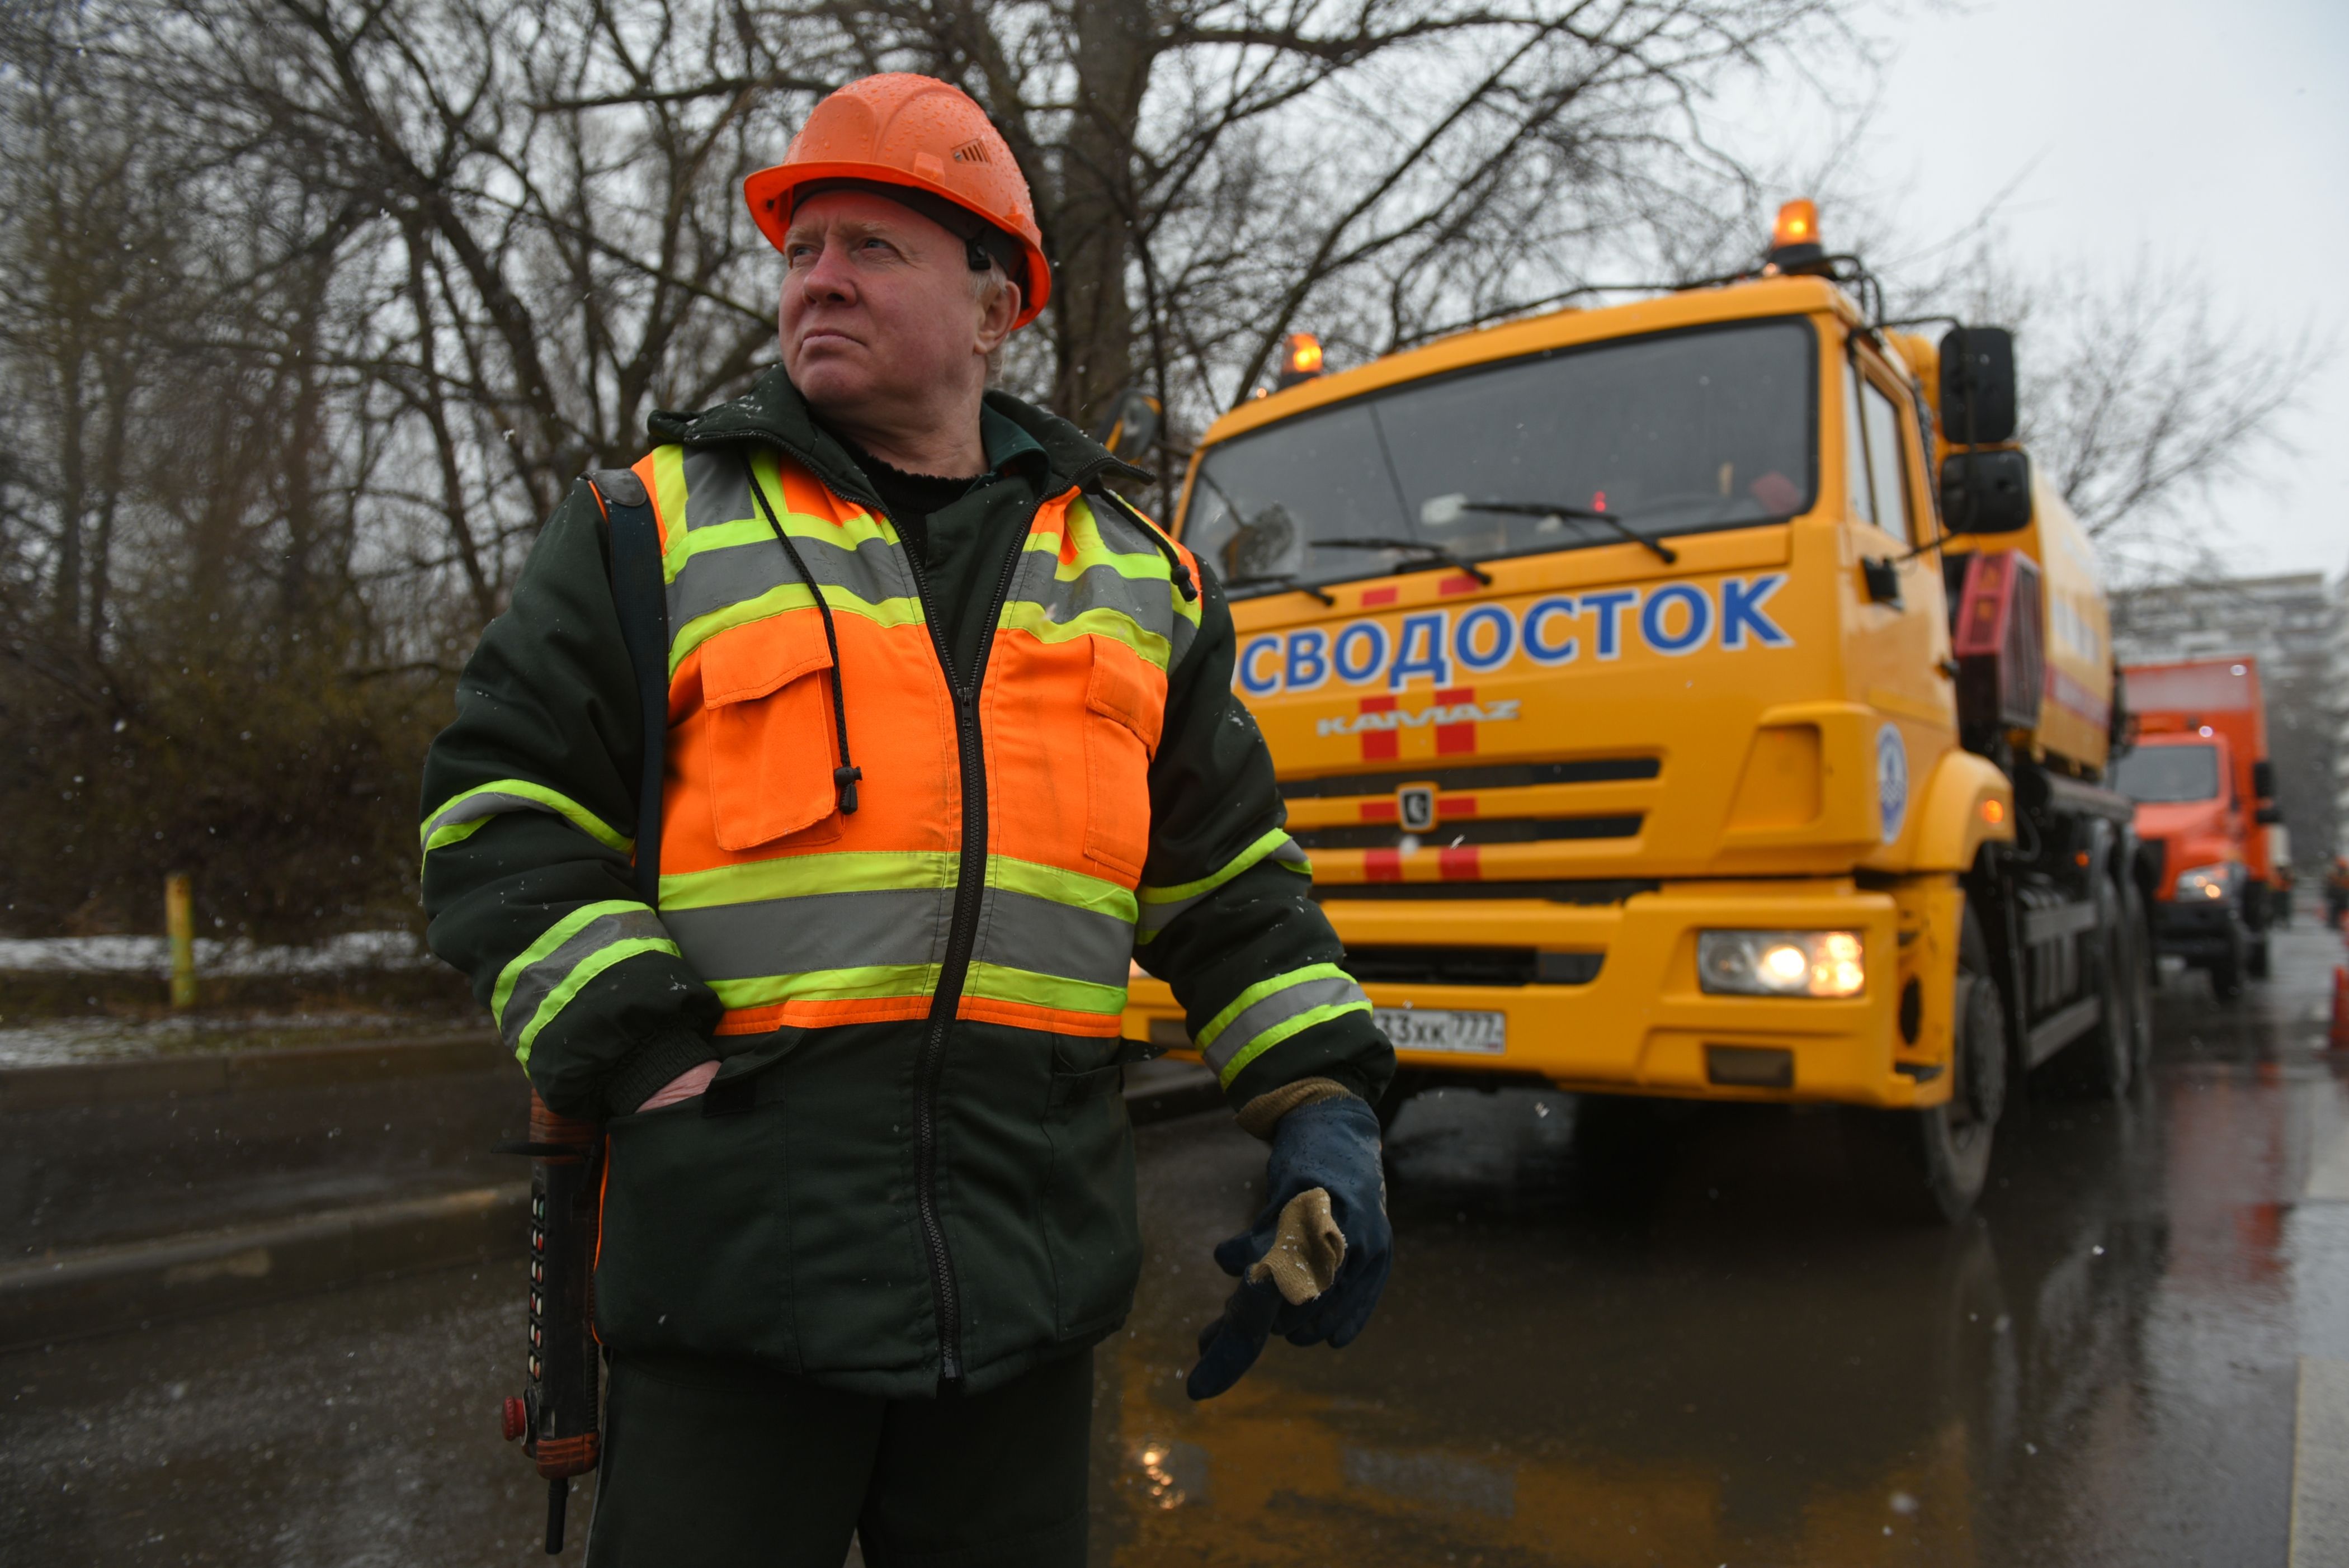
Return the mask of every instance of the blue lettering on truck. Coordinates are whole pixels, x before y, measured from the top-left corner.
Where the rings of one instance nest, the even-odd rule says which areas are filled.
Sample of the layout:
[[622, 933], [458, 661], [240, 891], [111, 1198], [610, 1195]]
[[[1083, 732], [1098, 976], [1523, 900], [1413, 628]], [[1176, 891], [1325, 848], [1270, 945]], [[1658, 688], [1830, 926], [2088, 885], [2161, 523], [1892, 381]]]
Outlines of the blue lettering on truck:
[[1675, 583], [1651, 589], [1627, 588], [1542, 596], [1518, 611], [1493, 603], [1475, 605], [1455, 617], [1449, 609], [1407, 614], [1393, 630], [1373, 619], [1253, 635], [1242, 644], [1237, 663], [1237, 685], [1249, 696], [1312, 690], [1330, 685], [1397, 691], [1423, 679], [1439, 688], [1524, 662], [1556, 668], [1588, 657], [1612, 662], [1635, 646], [1671, 657], [1690, 655], [1712, 644], [1727, 652], [1790, 648], [1795, 640], [1769, 615], [1767, 603], [1785, 583], [1785, 573], [1773, 573], [1707, 584]]

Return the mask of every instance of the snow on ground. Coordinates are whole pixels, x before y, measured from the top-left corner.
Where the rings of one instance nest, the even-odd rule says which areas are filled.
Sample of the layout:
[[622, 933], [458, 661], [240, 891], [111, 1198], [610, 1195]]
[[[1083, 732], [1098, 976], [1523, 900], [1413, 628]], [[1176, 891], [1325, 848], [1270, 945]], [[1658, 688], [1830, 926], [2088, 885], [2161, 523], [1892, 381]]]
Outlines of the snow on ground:
[[[201, 937], [193, 943], [196, 971], [201, 975], [238, 976], [289, 975], [427, 967], [435, 962], [415, 936], [405, 930], [347, 934], [307, 946], [261, 946], [241, 939], [230, 942]], [[144, 974], [160, 977], [170, 975], [169, 943], [162, 936], [100, 936], [36, 939], [0, 938], [0, 973]]]

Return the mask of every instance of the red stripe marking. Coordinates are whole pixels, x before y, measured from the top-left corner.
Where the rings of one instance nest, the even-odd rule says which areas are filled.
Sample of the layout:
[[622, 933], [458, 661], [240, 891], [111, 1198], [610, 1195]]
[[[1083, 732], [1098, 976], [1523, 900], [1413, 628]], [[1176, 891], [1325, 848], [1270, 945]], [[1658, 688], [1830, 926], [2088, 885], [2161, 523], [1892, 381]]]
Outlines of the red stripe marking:
[[1477, 798], [1474, 796], [1439, 796], [1438, 800], [1439, 817], [1475, 817], [1478, 813]]
[[1439, 580], [1437, 589], [1439, 595], [1448, 596], [1475, 592], [1484, 585], [1474, 575], [1457, 574]]
[[1473, 881], [1481, 879], [1478, 845], [1443, 848], [1439, 852], [1439, 867], [1441, 878], [1445, 881]]
[[[1476, 725], [1473, 720], [1457, 724], [1439, 725], [1434, 727], [1437, 753], [1441, 755], [1473, 753], [1477, 749]], [[1433, 695], [1434, 703], [1442, 706], [1473, 703], [1475, 695], [1473, 686], [1438, 690]]]
[[[1363, 759], [1393, 759], [1399, 757], [1400, 730], [1363, 730], [1360, 732]], [[1365, 714], [1395, 710], [1399, 706], [1399, 699], [1393, 696], [1364, 696], [1360, 700], [1361, 711]]]
[[1367, 799], [1361, 803], [1360, 812], [1361, 820], [1368, 821], [1392, 821], [1398, 820], [1398, 803], [1392, 799]]
[[1366, 880], [1374, 882], [1400, 882], [1402, 879], [1400, 851], [1393, 849], [1374, 849], [1364, 851], [1364, 866]]
[[1361, 603], [1364, 607], [1394, 603], [1399, 599], [1399, 588], [1391, 585], [1365, 590], [1361, 596]]

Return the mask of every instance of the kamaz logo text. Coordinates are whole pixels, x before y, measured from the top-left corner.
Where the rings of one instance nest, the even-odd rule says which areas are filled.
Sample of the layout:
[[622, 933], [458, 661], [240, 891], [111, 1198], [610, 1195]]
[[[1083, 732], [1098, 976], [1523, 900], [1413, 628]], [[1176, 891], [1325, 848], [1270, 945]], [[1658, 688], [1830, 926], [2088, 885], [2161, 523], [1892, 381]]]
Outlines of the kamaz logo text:
[[[1405, 614], [1393, 624], [1370, 618], [1251, 636], [1242, 645], [1237, 663], [1237, 685], [1249, 697], [1312, 691], [1332, 683], [1395, 692], [1423, 676], [1439, 690], [1522, 660], [1550, 668], [1585, 658], [1613, 662], [1635, 644], [1665, 656], [1684, 656], [1714, 643], [1725, 652], [1791, 647], [1795, 639], [1769, 616], [1765, 604], [1786, 582], [1784, 573], [1705, 583], [1679, 583], [1544, 595], [1519, 608], [1495, 603]], [[1408, 717], [1395, 710], [1347, 720], [1348, 730], [1335, 731], [1323, 720], [1323, 735], [1407, 724], [1463, 722], [1492, 716], [1467, 712], [1458, 720]]]
[[1419, 709], [1392, 709], [1325, 717], [1318, 721], [1317, 733], [1323, 737], [1438, 726], [1510, 721], [1519, 717], [1519, 699], [1501, 699], [1481, 703], [1473, 702], [1434, 706]]

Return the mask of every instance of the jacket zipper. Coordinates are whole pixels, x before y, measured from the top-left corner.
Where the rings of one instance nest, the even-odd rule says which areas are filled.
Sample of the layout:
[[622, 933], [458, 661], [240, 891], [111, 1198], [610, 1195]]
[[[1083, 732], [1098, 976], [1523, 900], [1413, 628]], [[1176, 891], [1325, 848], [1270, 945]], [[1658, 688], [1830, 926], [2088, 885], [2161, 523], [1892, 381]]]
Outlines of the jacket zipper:
[[[903, 553], [914, 575], [938, 665], [953, 696], [962, 795], [962, 831], [958, 879], [947, 952], [930, 1011], [917, 1067], [916, 1198], [917, 1219], [932, 1269], [943, 1383], [962, 1382], [958, 1287], [937, 1206], [938, 1102], [948, 1037], [965, 985], [985, 890], [988, 815], [983, 746], [976, 707], [992, 650], [992, 633], [1023, 554], [1027, 532], [1049, 496], [1039, 495], [1027, 511], [988, 604], [975, 667], [968, 683], [958, 680], [920, 557], [909, 548]], [[902, 540], [902, 531], [880, 498], [848, 491], [826, 480], [827, 487], [888, 520]], [[785, 442], [773, 443], [812, 471], [817, 465]]]

